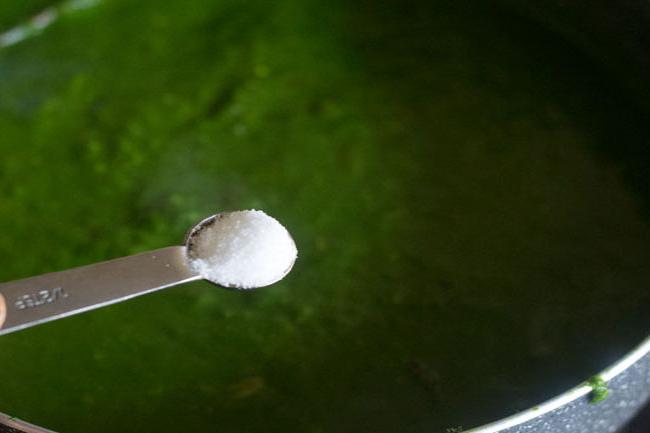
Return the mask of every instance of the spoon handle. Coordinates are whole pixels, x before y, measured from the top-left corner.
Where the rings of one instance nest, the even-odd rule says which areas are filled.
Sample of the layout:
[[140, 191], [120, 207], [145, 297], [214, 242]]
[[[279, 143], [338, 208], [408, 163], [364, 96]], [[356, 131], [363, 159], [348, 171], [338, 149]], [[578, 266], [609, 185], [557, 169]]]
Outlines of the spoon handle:
[[187, 263], [184, 246], [175, 246], [63, 271], [0, 284], [0, 335], [126, 300], [130, 298], [180, 284], [201, 279], [201, 277], [190, 269]]

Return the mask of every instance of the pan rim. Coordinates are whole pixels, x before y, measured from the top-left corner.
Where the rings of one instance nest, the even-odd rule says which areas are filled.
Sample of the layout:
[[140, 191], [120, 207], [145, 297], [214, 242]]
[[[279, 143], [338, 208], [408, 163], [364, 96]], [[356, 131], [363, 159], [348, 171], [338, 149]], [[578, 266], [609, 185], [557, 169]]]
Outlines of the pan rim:
[[[485, 425], [463, 431], [463, 433], [496, 433], [514, 427], [518, 426], [562, 407], [578, 399], [587, 395], [592, 391], [592, 387], [583, 382], [561, 394], [533, 407], [515, 414]], [[623, 358], [601, 371], [599, 375], [605, 382], [608, 382], [628, 369], [639, 361], [646, 355], [650, 353], [650, 336], [648, 336], [635, 348], [626, 354]]]

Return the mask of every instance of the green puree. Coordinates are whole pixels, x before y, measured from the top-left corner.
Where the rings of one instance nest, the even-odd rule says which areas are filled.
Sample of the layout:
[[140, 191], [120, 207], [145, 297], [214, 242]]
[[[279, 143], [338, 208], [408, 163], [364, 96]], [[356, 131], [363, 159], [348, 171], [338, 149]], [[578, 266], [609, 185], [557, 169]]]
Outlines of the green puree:
[[198, 282], [0, 338], [0, 411], [68, 433], [139, 432], [430, 433], [457, 426], [471, 427], [533, 405], [590, 377], [641, 340], [649, 329], [650, 242], [642, 147], [650, 135], [643, 127], [644, 115], [589, 58], [540, 27], [491, 3], [430, 1], [419, 4], [303, 0], [265, 1], [114, 0], [65, 14], [41, 35], [0, 51], [0, 280], [4, 281], [180, 243], [186, 230], [200, 218], [221, 210], [260, 208], [281, 220], [294, 235], [301, 254], [292, 274], [278, 285], [250, 293], [235, 293]]

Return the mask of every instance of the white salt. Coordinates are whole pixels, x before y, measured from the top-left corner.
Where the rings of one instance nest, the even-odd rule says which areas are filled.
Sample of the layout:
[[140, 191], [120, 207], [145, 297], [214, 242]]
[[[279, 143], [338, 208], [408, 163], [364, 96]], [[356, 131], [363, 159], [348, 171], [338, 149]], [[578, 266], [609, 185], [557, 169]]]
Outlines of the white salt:
[[219, 214], [211, 225], [207, 225], [193, 236], [190, 254], [190, 266], [204, 278], [222, 286], [246, 289], [261, 287], [271, 284], [283, 278], [291, 268], [297, 256], [297, 248], [289, 233], [277, 220], [258, 210], [248, 210]]

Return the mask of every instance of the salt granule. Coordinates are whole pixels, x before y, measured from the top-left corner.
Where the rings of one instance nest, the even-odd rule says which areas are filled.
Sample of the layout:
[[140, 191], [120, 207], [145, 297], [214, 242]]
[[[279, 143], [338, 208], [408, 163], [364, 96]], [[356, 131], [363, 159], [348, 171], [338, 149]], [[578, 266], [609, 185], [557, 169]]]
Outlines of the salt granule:
[[289, 233], [277, 220], [258, 210], [247, 210], [220, 214], [212, 225], [207, 226], [197, 234], [193, 242], [190, 258], [190, 266], [204, 278], [222, 286], [247, 289], [265, 286], [280, 280], [292, 266], [297, 256], [297, 248]]

